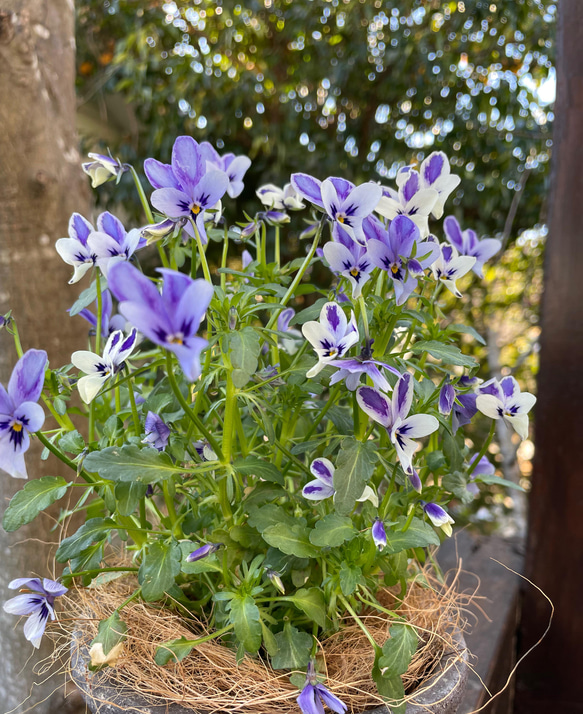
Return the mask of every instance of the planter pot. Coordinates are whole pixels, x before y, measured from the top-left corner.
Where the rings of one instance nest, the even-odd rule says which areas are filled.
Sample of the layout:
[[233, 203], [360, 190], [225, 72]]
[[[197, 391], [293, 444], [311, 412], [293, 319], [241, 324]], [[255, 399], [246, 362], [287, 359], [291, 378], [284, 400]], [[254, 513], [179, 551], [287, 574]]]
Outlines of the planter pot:
[[[81, 643], [81, 633], [75, 632], [72, 640], [71, 673], [72, 679], [80, 690], [91, 712], [102, 714], [119, 714], [124, 711], [128, 714], [193, 714], [193, 710], [176, 703], [154, 705], [130, 688], [121, 686], [110, 677], [107, 668], [98, 672], [90, 672], [87, 666], [89, 659], [87, 646]], [[442, 658], [433, 674], [421, 688], [423, 692], [419, 694], [414, 703], [409, 703], [406, 710], [407, 714], [455, 714], [464, 695], [468, 674], [468, 653], [463, 636], [460, 632], [455, 635], [459, 654], [445, 654]], [[390, 714], [386, 706], [380, 706], [366, 712], [366, 714]]]

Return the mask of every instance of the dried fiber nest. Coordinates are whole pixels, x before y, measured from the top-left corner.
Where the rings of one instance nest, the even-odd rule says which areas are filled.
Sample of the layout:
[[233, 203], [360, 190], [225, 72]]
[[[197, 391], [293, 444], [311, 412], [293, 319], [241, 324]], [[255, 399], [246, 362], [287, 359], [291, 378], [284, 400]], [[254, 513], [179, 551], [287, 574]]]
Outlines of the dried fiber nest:
[[[208, 634], [205, 624], [194, 619], [187, 623], [178, 611], [135, 600], [123, 607], [121, 616], [128, 628], [127, 639], [116, 665], [107, 670], [111, 681], [130, 687], [152, 704], [177, 702], [185, 708], [200, 712], [256, 712], [263, 714], [297, 714], [298, 689], [289, 682], [289, 672], [276, 671], [261, 657], [246, 657], [237, 665], [235, 651], [220, 644], [220, 640], [212, 640], [198, 646], [181, 662], [172, 661], [162, 668], [154, 662], [154, 654], [161, 643], [182, 637], [189, 639]], [[427, 572], [422, 572], [409, 588], [402, 603], [391, 589], [384, 590], [377, 597], [383, 606], [406, 618], [419, 634], [419, 645], [404, 679], [406, 691], [413, 692], [431, 673], [443, 654], [457, 651], [460, 647], [454, 636], [455, 630], [463, 630], [465, 623], [461, 613], [469, 598], [456, 592], [453, 584], [446, 588]], [[319, 643], [318, 670], [326, 676], [326, 686], [348, 706], [348, 711], [359, 712], [383, 703], [377, 692], [371, 673], [374, 658], [370, 644], [360, 628], [347, 615], [343, 629]], [[135, 590], [136, 582], [132, 577], [124, 577], [102, 586], [70, 591], [66, 603], [66, 613], [61, 622], [68, 622], [70, 630], [81, 631], [82, 641], [88, 643], [95, 637], [99, 621], [108, 617]], [[380, 646], [388, 639], [391, 619], [371, 608], [360, 617]], [[86, 617], [88, 612], [95, 613], [93, 618]]]

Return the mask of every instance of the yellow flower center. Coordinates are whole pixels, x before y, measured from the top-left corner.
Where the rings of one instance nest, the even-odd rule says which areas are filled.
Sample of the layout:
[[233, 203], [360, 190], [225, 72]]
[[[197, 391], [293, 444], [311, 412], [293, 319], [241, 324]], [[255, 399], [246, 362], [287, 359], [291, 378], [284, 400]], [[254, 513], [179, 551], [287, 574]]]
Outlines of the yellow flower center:
[[15, 422], [12, 426], [12, 430], [16, 432], [18, 432], [22, 431], [23, 427], [19, 422]]
[[359, 276], [359, 272], [360, 272], [357, 268], [353, 268], [350, 272], [350, 275], [355, 278], [356, 278]]
[[343, 224], [345, 223], [345, 216], [341, 214], [340, 213], [337, 217], [338, 222], [339, 222]]
[[167, 342], [171, 344], [183, 345], [184, 344], [183, 337], [179, 335], [169, 335], [167, 338]]
[[192, 206], [191, 211], [194, 215], [196, 215], [200, 214], [201, 210], [202, 210], [200, 206], [195, 204], [195, 205]]
[[398, 273], [399, 269], [399, 267], [396, 263], [391, 266], [391, 272], [394, 274]]

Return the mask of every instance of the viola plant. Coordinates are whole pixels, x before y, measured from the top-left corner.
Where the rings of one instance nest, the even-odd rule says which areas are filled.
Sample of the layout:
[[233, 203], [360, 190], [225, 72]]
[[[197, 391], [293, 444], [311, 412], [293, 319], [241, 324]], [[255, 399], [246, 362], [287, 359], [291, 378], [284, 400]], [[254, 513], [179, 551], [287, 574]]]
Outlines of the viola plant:
[[[0, 387], [0, 468], [10, 476], [26, 479], [25, 455], [32, 437], [41, 441], [48, 459], [60, 459], [71, 471], [71, 479], [50, 476], [28, 481], [4, 511], [3, 528], [12, 532], [67, 495], [74, 503], [60, 518], [87, 513], [87, 521], [61, 541], [55, 557], [65, 568], [58, 582], [25, 576], [9, 585], [28, 591], [5, 603], [6, 611], [28, 616], [24, 634], [36, 647], [49, 621], [55, 618], [54, 600], [73, 584], [87, 586], [103, 572], [135, 576], [134, 597], [176, 608], [208, 623], [204, 642], [215, 637], [241, 657], [264, 657], [274, 669], [295, 672], [299, 708], [306, 714], [347, 710], [316, 672], [320, 642], [352, 619], [365, 631], [375, 660], [372, 673], [380, 695], [397, 713], [405, 710], [402, 678], [419, 637], [411, 628], [406, 657], [395, 670], [392, 639], [376, 643], [360, 616], [366, 611], [388, 614], [379, 601], [381, 590], [393, 586], [400, 597], [432, 548], [452, 532], [451, 502], [471, 499], [478, 484], [498, 479], [486, 455], [497, 425], [528, 436], [528, 413], [536, 400], [508, 376], [481, 382], [479, 364], [456, 343], [460, 330], [449, 329], [448, 309], [501, 245], [461, 229], [452, 215], [430, 229], [428, 221], [441, 219], [448, 196], [460, 183], [440, 151], [398, 174], [395, 188], [295, 173], [281, 189], [270, 183], [258, 189], [258, 212], [230, 228], [222, 212], [241, 191], [250, 162], [184, 136], [176, 139], [170, 163], [148, 158], [143, 169], [152, 187], [151, 206], [135, 169], [95, 154], [85, 168], [95, 183], [133, 176], [147, 224], [128, 231], [117, 217], [104, 212], [94, 226], [81, 214], [72, 215], [68, 237], [56, 242], [60, 256], [75, 269], [71, 282], [88, 283], [68, 313], [89, 321], [87, 342], [71, 355], [71, 365], [49, 365], [42, 349], [22, 350], [16, 322], [9, 314], [1, 322], [14, 336], [18, 359], [7, 389]], [[93, 644], [102, 664], [118, 660], [109, 653], [125, 639], [124, 602], [101, 626]], [[158, 648], [157, 664], [196, 655], [197, 632], [190, 640], [168, 641]], [[304, 255], [283, 265], [280, 250], [283, 229], [311, 241]], [[492, 420], [488, 439], [469, 452], [464, 427], [484, 415]], [[154, 245], [162, 266], [146, 273], [140, 266], [146, 245]], [[207, 250], [218, 242], [220, 265], [209, 263]], [[40, 398], [56, 422], [46, 432]], [[313, 282], [317, 263], [330, 282], [324, 286]], [[289, 211], [302, 212], [309, 227], [296, 226]], [[124, 552], [108, 562], [115, 542], [124, 542]]]

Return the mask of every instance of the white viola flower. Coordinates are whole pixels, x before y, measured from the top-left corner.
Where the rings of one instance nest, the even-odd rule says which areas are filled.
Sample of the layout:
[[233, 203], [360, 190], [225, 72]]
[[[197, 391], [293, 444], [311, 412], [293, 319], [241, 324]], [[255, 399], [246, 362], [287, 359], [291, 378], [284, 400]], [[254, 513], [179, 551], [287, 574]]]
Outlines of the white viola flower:
[[68, 232], [70, 237], [58, 239], [55, 245], [57, 251], [65, 263], [74, 267], [74, 272], [73, 277], [69, 280], [69, 284], [73, 284], [79, 281], [95, 264], [97, 256], [88, 243], [88, 239], [90, 235], [94, 230], [93, 225], [78, 213], [73, 213], [69, 221]]
[[296, 192], [290, 182], [284, 185], [283, 189], [278, 187], [273, 184], [267, 184], [259, 188], [256, 193], [262, 204], [268, 208], [275, 210], [299, 210], [304, 209], [305, 205], [300, 194]]
[[417, 447], [414, 438], [424, 437], [439, 429], [439, 422], [434, 416], [423, 414], [408, 415], [412, 405], [414, 385], [412, 375], [406, 371], [399, 379], [393, 390], [392, 400], [378, 390], [367, 386], [360, 387], [357, 391], [357, 400], [361, 409], [375, 421], [385, 427], [395, 448], [400, 462], [406, 474], [411, 475], [413, 471], [412, 460]]
[[340, 274], [349, 280], [352, 286], [352, 293], [354, 300], [360, 297], [363, 285], [369, 280], [371, 272], [376, 267], [368, 255], [367, 249], [348, 238], [348, 241], [330, 241], [324, 245], [323, 253], [332, 271]]
[[328, 302], [323, 307], [320, 314], [319, 322], [315, 321], [306, 322], [302, 328], [303, 335], [312, 345], [318, 356], [318, 363], [306, 373], [308, 378], [316, 376], [328, 363], [345, 355], [352, 346], [358, 342], [359, 335], [354, 312], [351, 313], [351, 319], [348, 323], [346, 316], [340, 306], [333, 302]]
[[439, 219], [443, 214], [445, 201], [457, 187], [462, 180], [459, 176], [451, 174], [449, 160], [444, 152], [438, 151], [430, 154], [422, 163], [420, 169], [421, 186], [425, 189], [431, 189], [436, 190], [438, 194], [438, 198], [432, 210], [432, 214], [434, 218]]
[[388, 187], [382, 187], [383, 194], [375, 210], [383, 217], [392, 220], [399, 215], [406, 215], [417, 225], [422, 238], [428, 237], [429, 231], [428, 218], [440, 196], [434, 188], [423, 188], [418, 173], [413, 170], [409, 170], [404, 179], [402, 177], [398, 182], [398, 191]]
[[483, 277], [483, 264], [501, 250], [502, 244], [500, 240], [491, 238], [479, 239], [475, 231], [471, 229], [462, 230], [460, 225], [456, 218], [452, 216], [447, 216], [444, 221], [444, 232], [449, 243], [455, 247], [461, 255], [472, 256], [477, 259], [472, 269], [475, 274], [479, 277]]
[[458, 298], [463, 296], [457, 287], [456, 281], [470, 271], [476, 261], [476, 257], [466, 256], [459, 256], [457, 251], [453, 246], [446, 244], [440, 244], [440, 252], [438, 257], [432, 266], [434, 277], [442, 282], [451, 293]]
[[[334, 495], [335, 491], [333, 483], [335, 468], [332, 462], [326, 458], [317, 458], [310, 464], [310, 471], [316, 478], [305, 485], [302, 491], [302, 495], [309, 500], [319, 501]], [[366, 485], [361, 495], [357, 500], [359, 502], [370, 500], [375, 507], [378, 507], [378, 496], [371, 487]]]
[[106, 182], [115, 178], [119, 179], [126, 169], [122, 163], [117, 159], [113, 159], [112, 157], [96, 153], [89, 153], [88, 157], [91, 161], [82, 163], [82, 169], [92, 180], [92, 188], [96, 188]]
[[528, 438], [529, 420], [528, 413], [536, 402], [536, 397], [532, 394], [527, 392], [521, 393], [520, 387], [515, 378], [508, 376], [499, 381], [493, 378], [479, 386], [477, 390], [476, 406], [478, 410], [487, 416], [496, 420], [502, 418], [507, 424], [511, 425], [516, 432], [523, 440]]
[[[128, 260], [140, 245], [141, 237], [141, 229], [137, 228], [127, 232], [120, 220], [107, 211], [99, 215], [97, 221], [97, 230], [92, 232], [89, 236], [87, 242], [94, 255], [97, 265], [107, 278], [109, 270], [115, 263]], [[147, 241], [143, 240], [144, 246]]]
[[123, 368], [125, 360], [129, 357], [136, 345], [137, 339], [137, 331], [135, 327], [126, 338], [120, 329], [112, 333], [107, 342], [103, 351], [103, 356], [84, 350], [74, 352], [71, 357], [72, 364], [87, 375], [80, 378], [77, 385], [81, 398], [87, 405], [94, 399], [105, 383], [110, 377], [114, 376]]

